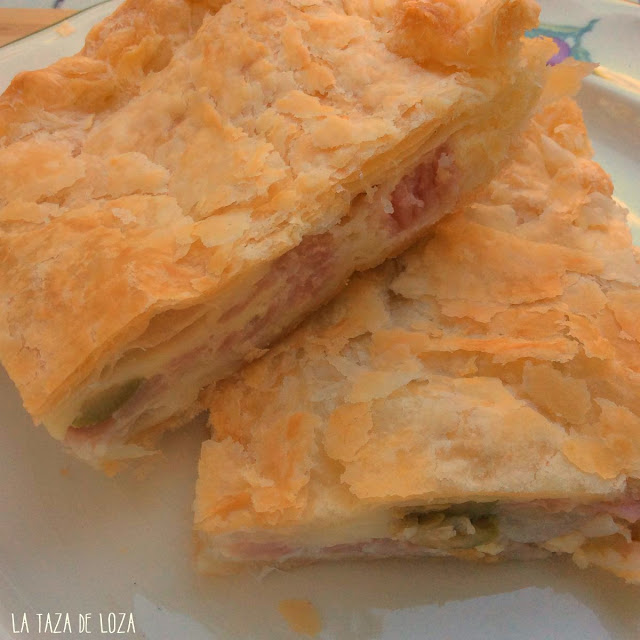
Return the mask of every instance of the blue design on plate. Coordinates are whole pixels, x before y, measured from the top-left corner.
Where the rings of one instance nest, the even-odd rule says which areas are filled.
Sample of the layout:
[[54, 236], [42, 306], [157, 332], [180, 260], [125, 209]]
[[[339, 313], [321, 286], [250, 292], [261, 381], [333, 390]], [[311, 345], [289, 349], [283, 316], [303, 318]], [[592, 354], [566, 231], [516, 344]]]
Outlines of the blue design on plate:
[[532, 37], [543, 36], [551, 38], [559, 46], [559, 51], [548, 62], [549, 65], [555, 65], [570, 56], [578, 60], [591, 62], [590, 52], [582, 45], [582, 39], [585, 34], [591, 31], [599, 19], [592, 19], [589, 23], [582, 27], [578, 27], [567, 25], [541, 24], [538, 28], [528, 31], [527, 36]]

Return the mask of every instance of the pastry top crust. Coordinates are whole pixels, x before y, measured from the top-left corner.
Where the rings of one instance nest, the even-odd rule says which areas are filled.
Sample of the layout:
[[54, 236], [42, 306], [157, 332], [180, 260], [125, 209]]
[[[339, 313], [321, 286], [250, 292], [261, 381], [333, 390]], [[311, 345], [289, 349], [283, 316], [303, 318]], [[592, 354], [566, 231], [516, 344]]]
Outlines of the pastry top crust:
[[[82, 52], [42, 70], [18, 74], [0, 101], [0, 356], [34, 417], [47, 412], [98, 364], [143, 333], [153, 316], [208, 300], [246, 270], [295, 246], [305, 234], [321, 232], [347, 212], [350, 199], [393, 170], [400, 171], [437, 138], [460, 126], [522, 70], [518, 40], [536, 21], [537, 8], [528, 0], [491, 0], [483, 4], [461, 0], [430, 1], [236, 0], [228, 3], [175, 0], [128, 0], [112, 16], [92, 30]], [[437, 34], [442, 47], [426, 50], [423, 36]]]
[[203, 445], [196, 503], [196, 528], [212, 532], [294, 525], [343, 517], [363, 509], [403, 504], [476, 500], [613, 497], [624, 491], [627, 478], [640, 478], [640, 261], [632, 243], [625, 210], [613, 201], [611, 179], [590, 159], [591, 149], [578, 106], [565, 97], [541, 109], [511, 153], [511, 161], [474, 203], [438, 224], [432, 238], [373, 271], [358, 275], [342, 294], [261, 359], [206, 392], [214, 438]]

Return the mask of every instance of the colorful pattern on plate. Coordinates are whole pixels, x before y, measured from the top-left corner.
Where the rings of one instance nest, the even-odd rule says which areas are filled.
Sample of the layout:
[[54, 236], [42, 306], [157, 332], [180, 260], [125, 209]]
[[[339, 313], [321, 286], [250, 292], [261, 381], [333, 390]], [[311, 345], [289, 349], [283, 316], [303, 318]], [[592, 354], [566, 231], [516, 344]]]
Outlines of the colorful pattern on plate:
[[582, 39], [585, 34], [591, 31], [599, 19], [592, 19], [584, 27], [577, 27], [566, 25], [542, 24], [537, 28], [529, 31], [527, 35], [531, 37], [545, 36], [552, 38], [559, 48], [559, 52], [548, 61], [548, 65], [555, 65], [570, 56], [578, 60], [592, 62], [589, 52], [582, 44]]

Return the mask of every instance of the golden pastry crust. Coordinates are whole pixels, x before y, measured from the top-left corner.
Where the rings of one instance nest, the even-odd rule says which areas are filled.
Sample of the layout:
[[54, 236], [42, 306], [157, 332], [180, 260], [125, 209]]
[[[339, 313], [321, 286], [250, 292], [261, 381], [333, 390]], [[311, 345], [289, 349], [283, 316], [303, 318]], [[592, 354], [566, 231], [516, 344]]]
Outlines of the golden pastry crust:
[[[83, 51], [42, 70], [20, 74], [0, 99], [0, 294], [0, 358], [20, 391], [26, 407], [37, 420], [51, 412], [93, 374], [97, 375], [131, 344], [143, 344], [172, 323], [175, 315], [243, 286], [241, 278], [298, 245], [305, 235], [320, 233], [345, 215], [354, 196], [381, 181], [393, 166], [398, 176], [416, 163], [426, 144], [438, 145], [450, 129], [464, 127], [486, 102], [508, 88], [523, 71], [522, 60], [506, 61], [524, 30], [534, 25], [537, 10], [526, 0], [492, 0], [470, 31], [462, 17], [470, 10], [465, 1], [447, 3], [451, 11], [419, 17], [415, 1], [369, 3], [260, 1], [190, 2], [182, 0], [130, 0], [90, 33]], [[404, 28], [422, 22], [452, 36], [442, 59], [436, 51], [419, 53]], [[470, 43], [479, 43], [470, 62], [462, 54]], [[546, 55], [544, 45], [530, 59]]]
[[399, 2], [397, 12], [397, 28], [389, 35], [390, 48], [402, 55], [414, 58], [419, 64], [433, 65], [435, 60], [440, 64], [462, 68], [478, 68], [484, 65], [491, 66], [501, 59], [514, 53], [517, 45], [513, 28], [514, 24], [532, 23], [537, 19], [538, 9], [537, 5], [492, 0], [483, 4], [470, 0], [446, 0], [427, 4], [418, 0], [410, 0], [406, 2]]
[[[318, 529], [378, 508], [468, 501], [609, 500], [624, 496], [625, 486], [640, 477], [640, 339], [634, 318], [640, 287], [640, 266], [626, 222], [626, 211], [613, 201], [611, 180], [591, 158], [591, 149], [578, 106], [565, 97], [542, 108], [511, 153], [511, 160], [474, 203], [438, 224], [431, 238], [373, 271], [356, 276], [345, 291], [261, 359], [208, 390], [203, 399], [210, 411], [213, 439], [203, 445], [195, 509], [195, 530], [216, 549], [215, 537], [240, 532], [288, 535], [299, 528]], [[602, 565], [630, 580], [639, 580], [638, 543], [614, 535], [608, 552], [602, 540], [583, 546], [575, 561]]]

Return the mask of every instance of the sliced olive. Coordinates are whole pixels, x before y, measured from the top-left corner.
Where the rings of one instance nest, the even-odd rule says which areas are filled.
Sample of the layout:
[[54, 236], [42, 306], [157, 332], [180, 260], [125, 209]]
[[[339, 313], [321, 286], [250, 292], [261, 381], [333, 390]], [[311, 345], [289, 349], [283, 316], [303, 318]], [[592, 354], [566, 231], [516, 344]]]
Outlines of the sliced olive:
[[122, 384], [115, 385], [96, 395], [90, 398], [83, 404], [80, 414], [76, 417], [72, 423], [72, 427], [79, 428], [90, 426], [101, 422], [109, 418], [114, 412], [125, 404], [136, 392], [144, 380], [141, 378], [130, 380]]

